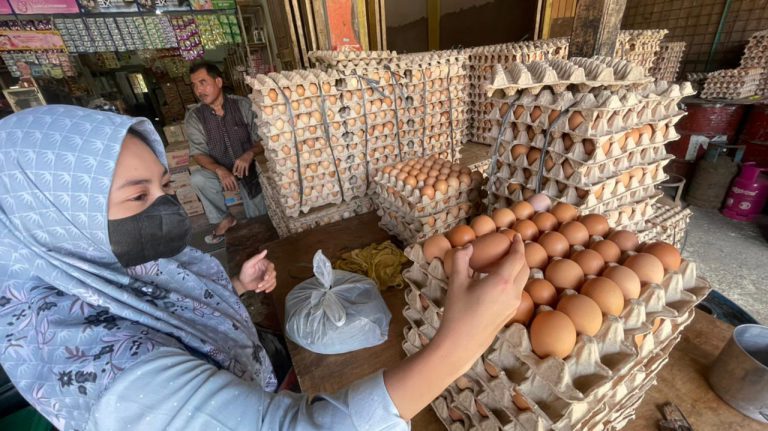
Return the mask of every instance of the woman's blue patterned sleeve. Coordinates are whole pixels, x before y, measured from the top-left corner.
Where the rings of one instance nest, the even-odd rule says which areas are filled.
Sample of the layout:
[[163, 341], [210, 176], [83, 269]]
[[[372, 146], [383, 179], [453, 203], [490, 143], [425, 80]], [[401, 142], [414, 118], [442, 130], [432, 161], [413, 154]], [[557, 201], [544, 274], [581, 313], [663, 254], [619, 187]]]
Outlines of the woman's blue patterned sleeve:
[[164, 348], [152, 353], [120, 374], [105, 392], [91, 413], [88, 430], [108, 431], [115, 430], [195, 430], [218, 431], [245, 430], [351, 430], [380, 431], [409, 430], [411, 425], [400, 417], [386, 390], [381, 371], [334, 394], [310, 398], [306, 395], [282, 392], [276, 394], [265, 391], [255, 384], [241, 380], [227, 371], [223, 371], [178, 349]]

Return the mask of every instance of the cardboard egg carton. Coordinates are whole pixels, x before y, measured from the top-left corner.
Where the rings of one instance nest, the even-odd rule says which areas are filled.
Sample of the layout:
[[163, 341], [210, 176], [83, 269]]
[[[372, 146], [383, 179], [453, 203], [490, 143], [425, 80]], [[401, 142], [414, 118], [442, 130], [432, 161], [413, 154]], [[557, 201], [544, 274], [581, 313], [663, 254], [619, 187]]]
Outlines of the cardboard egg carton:
[[368, 67], [372, 63], [376, 65], [380, 65], [398, 56], [396, 51], [362, 51], [340, 50], [336, 51], [324, 50], [315, 50], [308, 53], [308, 58], [318, 66], [324, 66], [330, 68], [339, 68], [343, 69], [359, 67]]
[[[627, 301], [620, 316], [605, 316], [600, 329], [594, 337], [579, 335], [574, 350], [565, 360], [553, 357], [541, 359], [532, 351], [526, 326], [516, 323], [500, 331], [492, 345], [465, 374], [454, 382], [432, 405], [435, 411], [448, 429], [562, 430], [583, 429], [619, 429], [631, 419], [645, 392], [655, 382], [655, 376], [667, 361], [669, 353], [680, 338], [680, 332], [693, 318], [695, 304], [702, 300], [710, 289], [707, 282], [697, 277], [695, 264], [686, 260], [678, 271], [667, 272], [660, 284], [643, 285], [639, 298]], [[407, 305], [402, 313], [410, 323], [404, 330], [403, 350], [410, 356], [421, 350], [433, 338], [439, 327], [447, 288], [447, 278], [440, 260], [427, 264], [420, 245], [416, 244], [406, 248], [406, 254], [415, 264], [403, 273], [409, 287], [405, 293]], [[543, 271], [535, 269], [531, 271], [531, 278], [542, 278]], [[560, 297], [576, 293], [566, 289], [560, 293]], [[538, 306], [537, 312], [549, 310], [548, 306]], [[623, 253], [622, 262], [635, 252]], [[570, 253], [578, 252], [583, 247], [574, 246]], [[594, 236], [591, 241], [600, 241], [602, 237]]]
[[648, 73], [658, 80], [665, 81], [675, 81], [681, 66], [686, 46], [685, 42], [661, 42], [659, 51]]
[[246, 83], [253, 88], [250, 98], [257, 106], [266, 106], [296, 101], [309, 97], [317, 97], [323, 94], [327, 96], [339, 94], [335, 86], [338, 75], [332, 72], [328, 73], [314, 69], [312, 70], [286, 71], [278, 73], [273, 72], [267, 75], [258, 75], [254, 77], [246, 76]]
[[759, 95], [768, 95], [768, 29], [754, 33], [749, 39], [740, 63], [740, 67], [758, 67], [763, 69], [756, 92]]
[[631, 62], [603, 57], [594, 57], [590, 58], [572, 58], [568, 60], [554, 60], [535, 62], [528, 64], [514, 63], [506, 70], [499, 65], [495, 66], [491, 79], [482, 87], [488, 97], [500, 90], [507, 96], [511, 96], [519, 91], [527, 89], [532, 93], [537, 94], [543, 87], [550, 87], [556, 92], [564, 91], [569, 85], [575, 84], [583, 90], [593, 87], [605, 86], [610, 87], [635, 85], [649, 82], [652, 78], [648, 77], [642, 69]]
[[738, 99], [753, 96], [757, 94], [761, 78], [765, 70], [761, 68], [754, 67], [746, 68], [741, 67], [736, 69], [721, 70], [713, 72], [708, 75], [701, 93], [701, 98]]
[[692, 213], [689, 208], [682, 208], [673, 204], [662, 203], [660, 199], [652, 204], [652, 213], [646, 220], [645, 229], [638, 233], [639, 240], [644, 242], [663, 241], [671, 244], [678, 248], [682, 248], [687, 229]]
[[393, 208], [379, 202], [376, 206], [378, 214], [381, 218], [379, 226], [392, 235], [396, 236], [405, 244], [412, 244], [423, 240], [435, 234], [444, 232], [459, 224], [463, 224], [466, 218], [476, 214], [476, 206], [468, 202], [459, 204], [429, 216], [415, 217], [401, 213], [399, 209]]
[[615, 50], [614, 57], [632, 62], [642, 67], [646, 73], [649, 73], [657, 57], [657, 54], [661, 48], [661, 41], [668, 32], [668, 30], [662, 29], [654, 29], [650, 30], [624, 30], [620, 31]]

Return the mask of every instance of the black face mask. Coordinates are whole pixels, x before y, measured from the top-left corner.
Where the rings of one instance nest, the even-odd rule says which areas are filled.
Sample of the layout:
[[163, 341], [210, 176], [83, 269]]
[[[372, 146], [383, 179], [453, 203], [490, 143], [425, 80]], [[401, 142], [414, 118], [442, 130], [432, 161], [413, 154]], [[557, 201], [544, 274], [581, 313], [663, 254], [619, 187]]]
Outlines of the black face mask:
[[150, 206], [143, 211], [130, 217], [108, 221], [109, 238], [113, 252], [122, 266], [127, 268], [162, 258], [174, 257], [186, 248], [188, 239], [191, 229], [188, 216], [176, 197], [171, 195], [163, 195], [155, 200]]

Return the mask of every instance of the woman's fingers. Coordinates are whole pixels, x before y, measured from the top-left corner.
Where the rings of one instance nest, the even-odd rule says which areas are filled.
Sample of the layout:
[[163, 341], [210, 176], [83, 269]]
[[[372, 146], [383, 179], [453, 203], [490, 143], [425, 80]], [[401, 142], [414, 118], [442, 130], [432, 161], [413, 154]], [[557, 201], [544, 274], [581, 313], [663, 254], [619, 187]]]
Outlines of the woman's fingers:
[[467, 244], [453, 254], [453, 267], [451, 277], [452, 285], [463, 286], [467, 286], [470, 280], [469, 265], [469, 260], [473, 252], [473, 248], [471, 244]]

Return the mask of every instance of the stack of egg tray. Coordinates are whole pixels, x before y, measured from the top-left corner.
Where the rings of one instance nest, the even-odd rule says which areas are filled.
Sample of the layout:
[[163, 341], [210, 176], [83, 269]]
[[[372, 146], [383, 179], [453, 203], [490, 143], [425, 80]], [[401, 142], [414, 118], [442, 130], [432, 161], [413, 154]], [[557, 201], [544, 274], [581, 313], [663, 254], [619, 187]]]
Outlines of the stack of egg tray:
[[375, 207], [370, 197], [366, 195], [337, 205], [329, 205], [311, 210], [307, 213], [296, 216], [288, 216], [283, 209], [277, 186], [271, 174], [267, 168], [267, 161], [260, 155], [256, 160], [256, 164], [269, 217], [279, 236], [281, 238], [320, 226], [372, 211]]
[[421, 193], [427, 178], [418, 180], [415, 186], [408, 184], [404, 175], [398, 175], [402, 168], [410, 168], [415, 163], [423, 164], [428, 158], [411, 160], [377, 172], [372, 182], [375, 206], [381, 219], [379, 226], [389, 233], [397, 237], [406, 245], [421, 241], [435, 234], [444, 232], [459, 224], [463, 224], [467, 218], [480, 212], [482, 203], [481, 192], [483, 177], [480, 173], [461, 166], [455, 163], [451, 165], [452, 171], [466, 176], [465, 181], [445, 182], [446, 191], [431, 189], [435, 193], [427, 197]]
[[490, 79], [495, 65], [508, 67], [517, 62], [526, 63], [551, 59], [567, 59], [568, 41], [565, 37], [545, 40], [502, 44], [469, 48], [462, 51], [468, 58], [468, 70], [470, 82], [468, 89], [471, 121], [467, 135], [467, 140], [492, 146], [493, 142], [487, 136], [487, 132], [490, 126], [484, 120], [492, 109], [491, 99], [482, 89], [482, 84]]
[[661, 41], [668, 32], [666, 29], [653, 29], [649, 30], [624, 30], [620, 31], [615, 50], [614, 58], [626, 60], [638, 65], [644, 69], [645, 73], [649, 73], [654, 64], [658, 52], [660, 48]]
[[251, 96], [260, 134], [264, 142], [267, 168], [275, 183], [281, 209], [290, 218], [315, 208], [352, 201], [363, 196], [368, 190], [370, 174], [374, 169], [412, 158], [436, 154], [451, 160], [458, 158], [467, 118], [465, 93], [466, 79], [463, 56], [425, 55], [417, 61], [392, 61], [381, 69], [360, 73], [352, 69], [346, 76], [334, 71], [328, 73], [314, 69], [248, 77], [247, 82], [253, 89]]
[[665, 205], [661, 200], [652, 204], [653, 213], [649, 218], [645, 224], [646, 230], [638, 233], [640, 241], [647, 242], [662, 241], [674, 245], [677, 249], [682, 249], [685, 241], [687, 228], [692, 214], [690, 209], [672, 205]]
[[660, 46], [659, 52], [649, 74], [658, 80], [671, 82], [676, 80], [682, 62], [686, 44], [683, 42], [662, 42]]
[[[565, 360], [555, 357], [539, 358], [532, 350], [528, 328], [517, 322], [500, 331], [489, 348], [466, 373], [450, 385], [432, 404], [433, 409], [448, 430], [564, 431], [577, 430], [620, 430], [632, 419], [647, 390], [656, 383], [656, 375], [668, 360], [669, 354], [681, 337], [681, 333], [694, 317], [694, 306], [706, 296], [710, 289], [706, 281], [696, 276], [696, 265], [685, 260], [678, 271], [666, 273], [661, 284], [644, 284], [638, 299], [627, 300], [620, 316], [604, 315], [601, 329], [593, 336], [579, 335], [573, 352]], [[432, 339], [440, 325], [448, 283], [441, 261], [435, 258], [429, 265], [419, 244], [407, 248], [405, 253], [415, 263], [402, 274], [408, 284], [404, 314], [409, 323], [404, 330], [403, 350], [410, 356], [421, 350]], [[531, 278], [542, 278], [542, 270], [531, 269]], [[543, 305], [536, 308], [536, 313], [552, 309]], [[559, 293], [561, 297], [576, 292], [567, 289]], [[622, 261], [634, 252], [623, 252]], [[594, 236], [591, 241], [599, 241], [602, 237]]]
[[343, 71], [356, 70], [358, 71], [377, 70], [397, 56], [396, 51], [348, 51], [344, 50], [338, 51], [317, 50], [308, 52], [308, 57], [316, 67], [328, 71]]
[[651, 216], [651, 203], [662, 195], [655, 186], [667, 178], [662, 168], [674, 157], [666, 153], [664, 143], [678, 139], [674, 126], [685, 113], [677, 108], [680, 98], [694, 93], [688, 84], [670, 84], [647, 77], [639, 67], [625, 61], [597, 57], [513, 65], [508, 71], [497, 69], [494, 79], [486, 87], [486, 91], [506, 95], [510, 100], [501, 101], [489, 117], [496, 123], [490, 134], [495, 140], [489, 175], [489, 201], [491, 207], [505, 207], [516, 201], [526, 199], [538, 190], [557, 200], [579, 207], [582, 211], [601, 213], [608, 219], [611, 226], [643, 230], [643, 220]]
[[764, 96], [768, 95], [768, 29], [752, 34], [747, 44], [744, 54], [741, 59], [740, 67], [758, 67], [763, 69], [757, 91], [758, 95]]
[[706, 99], [726, 99], [730, 100], [746, 98], [757, 95], [762, 76], [765, 70], [759, 67], [741, 67], [734, 69], [719, 70], [708, 74], [707, 78], [700, 96]]

